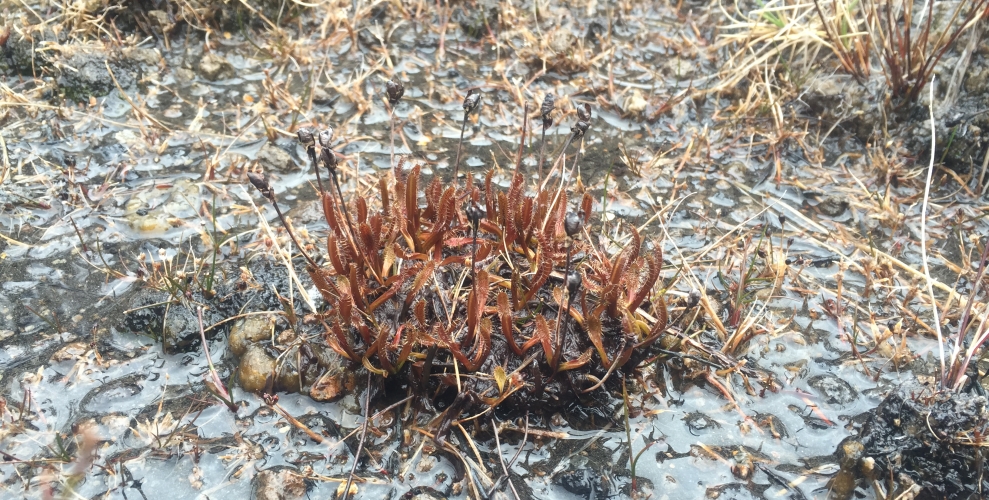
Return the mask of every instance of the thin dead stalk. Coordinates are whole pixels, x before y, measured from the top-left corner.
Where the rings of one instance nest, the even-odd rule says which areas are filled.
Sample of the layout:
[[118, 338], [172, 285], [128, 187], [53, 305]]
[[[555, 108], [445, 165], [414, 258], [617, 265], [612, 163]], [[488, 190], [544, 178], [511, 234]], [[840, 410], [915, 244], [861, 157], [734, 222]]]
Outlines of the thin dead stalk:
[[929, 87], [930, 102], [929, 106], [931, 129], [931, 145], [929, 166], [924, 191], [924, 195], [921, 210], [921, 256], [924, 275], [926, 279], [925, 285], [932, 304], [932, 312], [934, 319], [934, 328], [937, 336], [940, 366], [940, 383], [944, 388], [946, 371], [944, 345], [944, 340], [941, 327], [937, 303], [933, 289], [933, 281], [931, 277], [928, 262], [926, 229], [927, 213], [929, 202], [935, 158], [936, 146], [936, 126], [934, 112], [934, 78], [933, 75]]
[[237, 406], [233, 400], [219, 376], [212, 361], [204, 331], [202, 315], [203, 308], [200, 305], [197, 309], [197, 315], [200, 335], [202, 347], [208, 363], [210, 373], [217, 397], [224, 403], [231, 412], [235, 413], [239, 410]]

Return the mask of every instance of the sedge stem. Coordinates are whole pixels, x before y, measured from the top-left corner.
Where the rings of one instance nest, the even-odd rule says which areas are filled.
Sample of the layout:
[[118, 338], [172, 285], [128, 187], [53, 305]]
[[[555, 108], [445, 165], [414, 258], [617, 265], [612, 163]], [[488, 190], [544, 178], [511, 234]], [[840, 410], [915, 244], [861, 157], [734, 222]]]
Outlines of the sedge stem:
[[310, 160], [314, 167], [316, 175], [317, 183], [320, 194], [324, 193], [324, 188], [321, 180], [321, 176], [319, 172], [319, 164], [317, 163], [317, 159], [314, 145], [308, 145], [307, 148], [307, 154]]
[[537, 185], [542, 182], [543, 174], [543, 169], [544, 157], [546, 142], [546, 129], [545, 122], [542, 130], [541, 139], [541, 143], [539, 155], [538, 166], [538, 172]]
[[[561, 313], [558, 318], [556, 332], [556, 345], [554, 350], [552, 362], [554, 375], [557, 373], [562, 352], [564, 341], [565, 329], [561, 330], [562, 323], [567, 320], [570, 313], [571, 301], [569, 290], [565, 298], [567, 303], [566, 311], [566, 315], [563, 314], [563, 310], [561, 307]], [[564, 276], [564, 285], [567, 286], [567, 280], [570, 274], [570, 270], [571, 264], [570, 260], [573, 241], [571, 238], [568, 243], [566, 257], [566, 270]]]

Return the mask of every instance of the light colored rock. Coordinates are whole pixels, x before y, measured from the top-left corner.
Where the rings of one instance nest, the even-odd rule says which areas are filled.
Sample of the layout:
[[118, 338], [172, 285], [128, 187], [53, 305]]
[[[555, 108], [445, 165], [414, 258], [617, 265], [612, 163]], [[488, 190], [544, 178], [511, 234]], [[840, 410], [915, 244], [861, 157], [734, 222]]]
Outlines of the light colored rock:
[[295, 168], [295, 163], [291, 155], [280, 148], [269, 142], [263, 145], [257, 153], [257, 160], [265, 170], [285, 171]]
[[212, 52], [206, 54], [200, 59], [199, 66], [199, 72], [206, 80], [214, 81], [232, 78], [235, 73], [233, 66], [222, 56]]
[[253, 392], [259, 392], [264, 389], [267, 377], [271, 374], [275, 367], [275, 360], [264, 351], [261, 347], [252, 344], [248, 346], [244, 356], [241, 359], [238, 370], [238, 376], [241, 387], [246, 391]]
[[270, 335], [271, 330], [274, 320], [273, 316], [269, 315], [257, 315], [244, 318], [235, 322], [231, 328], [228, 338], [228, 342], [231, 350], [237, 358], [243, 357], [249, 345], [264, 339]]

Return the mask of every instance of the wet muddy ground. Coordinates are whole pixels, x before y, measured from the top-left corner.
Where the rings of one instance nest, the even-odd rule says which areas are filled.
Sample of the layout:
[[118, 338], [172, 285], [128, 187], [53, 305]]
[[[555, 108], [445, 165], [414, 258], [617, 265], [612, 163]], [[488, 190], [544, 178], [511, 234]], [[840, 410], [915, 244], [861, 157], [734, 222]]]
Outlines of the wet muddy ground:
[[[659, 284], [676, 317], [693, 292], [703, 296], [698, 323], [673, 327], [736, 363], [713, 368], [692, 360], [688, 348], [624, 376], [627, 398], [617, 377], [595, 397], [556, 408], [512, 406], [467, 421], [449, 435], [459, 454], [448, 453], [430, 438], [438, 424], [404, 403], [403, 385], [373, 382], [372, 416], [352, 490], [357, 498], [814, 498], [873, 498], [889, 467], [864, 468], [891, 453], [889, 441], [911, 441], [905, 457], [922, 456], [931, 437], [891, 427], [891, 412], [929, 404], [955, 434], [985, 428], [985, 400], [975, 396], [956, 403], [910, 399], [934, 386], [939, 351], [921, 263], [921, 210], [930, 151], [928, 102], [900, 105], [884, 97], [881, 71], [858, 84], [825, 57], [789, 63], [771, 79], [750, 75], [728, 88], [739, 47], [726, 39], [732, 19], [751, 18], [757, 4], [491, 2], [459, 3], [243, 3], [220, 10], [197, 1], [121, 10], [98, 3], [1, 2], [0, 155], [0, 487], [9, 497], [160, 498], [327, 498], [343, 492], [358, 451], [367, 386], [363, 367], [342, 376], [330, 403], [285, 389], [274, 406], [236, 380], [248, 381], [231, 327], [255, 320], [273, 333], [257, 340], [288, 345], [295, 341], [273, 317], [309, 313], [320, 300], [309, 279], [288, 276], [291, 241], [247, 180], [247, 171], [265, 171], [295, 228], [319, 242], [328, 230], [316, 199], [315, 174], [294, 132], [302, 125], [333, 126], [345, 198], [377, 200], [377, 178], [417, 163], [426, 179], [451, 180], [467, 88], [482, 89], [482, 107], [466, 126], [461, 172], [508, 187], [525, 103], [535, 110], [549, 92], [557, 95], [556, 122], [546, 129], [547, 158], [556, 158], [585, 102], [593, 109], [578, 172], [564, 181], [570, 190], [594, 196], [589, 241], [612, 254], [628, 244], [630, 226], [666, 256]], [[970, 293], [987, 232], [979, 169], [983, 168], [987, 55], [984, 37], [965, 63], [960, 95], [937, 119], [936, 160], [926, 232], [928, 257], [946, 333], [958, 328], [960, 303]], [[975, 496], [985, 481], [974, 467], [943, 490], [914, 476], [929, 498]], [[202, 319], [210, 355], [236, 411], [217, 400], [195, 310], [181, 303], [208, 304]], [[957, 48], [937, 66], [936, 105], [944, 100], [965, 51]], [[537, 184], [541, 127], [527, 137], [522, 168], [530, 185]], [[386, 104], [385, 83], [397, 74], [406, 93], [392, 111]], [[319, 371], [339, 370], [330, 354], [319, 354]], [[963, 423], [947, 421], [951, 412], [967, 415]], [[742, 367], [766, 377], [749, 380]]]

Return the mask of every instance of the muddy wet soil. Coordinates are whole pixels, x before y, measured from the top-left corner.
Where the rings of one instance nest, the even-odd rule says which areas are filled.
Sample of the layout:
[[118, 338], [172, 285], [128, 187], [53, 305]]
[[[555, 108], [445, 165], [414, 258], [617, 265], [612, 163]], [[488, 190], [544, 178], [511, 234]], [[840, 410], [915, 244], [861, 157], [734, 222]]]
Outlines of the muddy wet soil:
[[[921, 267], [920, 216], [929, 151], [914, 146], [930, 127], [923, 102], [877, 137], [881, 72], [857, 91], [841, 92], [821, 81], [844, 78], [826, 63], [807, 75], [816, 90], [760, 112], [744, 112], [756, 80], [714, 92], [735, 47], [721, 43], [727, 17], [717, 3], [480, 2], [448, 3], [248, 3], [221, 9], [200, 1], [134, 7], [133, 13], [99, 3], [2, 2], [0, 66], [0, 489], [9, 497], [180, 498], [313, 498], [342, 494], [357, 456], [354, 498], [521, 498], [871, 498], [893, 471], [898, 495], [917, 485], [931, 497], [968, 498], [984, 488], [975, 437], [985, 426], [985, 401], [965, 393], [962, 422], [947, 422], [958, 408], [935, 398], [918, 402], [911, 395], [934, 387], [938, 350]], [[556, 408], [503, 408], [464, 423], [449, 436], [459, 455], [438, 447], [430, 437], [438, 422], [406, 403], [403, 385], [366, 381], [366, 370], [337, 364], [332, 353], [315, 352], [310, 364], [286, 365], [276, 407], [259, 396], [275, 347], [321, 335], [315, 325], [289, 333], [285, 316], [311, 314], [320, 299], [310, 280], [287, 273], [293, 243], [246, 179], [247, 171], [265, 171], [296, 229], [322, 249], [328, 228], [316, 199], [316, 178], [295, 132], [302, 125], [333, 126], [345, 198], [376, 199], [378, 177], [418, 164], [426, 179], [451, 180], [467, 88], [482, 89], [482, 108], [465, 127], [461, 172], [508, 187], [525, 103], [534, 111], [550, 92], [557, 96], [556, 120], [545, 130], [548, 172], [585, 102], [593, 109], [578, 172], [561, 181], [570, 189], [593, 194], [592, 243], [611, 254], [626, 246], [631, 225], [666, 255], [660, 283], [676, 317], [696, 292], [704, 297], [696, 317], [678, 317], [677, 330], [699, 345], [651, 361], [625, 377], [627, 404], [617, 378], [592, 399]], [[938, 301], [968, 296], [986, 233], [978, 148], [986, 113], [955, 124], [939, 117], [938, 143], [956, 137], [934, 179], [926, 236]], [[973, 437], [950, 479], [939, 464], [921, 463], [921, 475], [898, 476], [947, 434]], [[985, 97], [986, 50], [976, 49], [955, 112], [970, 115]], [[894, 413], [924, 414], [928, 406], [949, 430], [898, 429]], [[522, 168], [531, 184], [537, 183], [541, 127], [526, 138]], [[197, 308], [203, 304], [203, 337], [234, 409], [221, 402], [200, 337]], [[385, 83], [397, 74], [406, 92], [394, 109], [386, 105]], [[367, 393], [375, 394], [363, 447], [359, 444]], [[297, 391], [333, 370], [345, 371], [312, 390]], [[702, 362], [711, 351], [729, 354], [715, 369]], [[947, 78], [958, 56], [952, 51], [938, 71]], [[957, 327], [958, 314], [948, 311], [945, 328]], [[954, 454], [961, 440], [940, 450]]]

